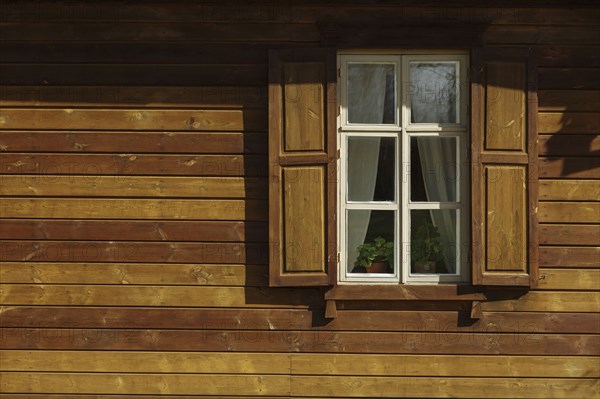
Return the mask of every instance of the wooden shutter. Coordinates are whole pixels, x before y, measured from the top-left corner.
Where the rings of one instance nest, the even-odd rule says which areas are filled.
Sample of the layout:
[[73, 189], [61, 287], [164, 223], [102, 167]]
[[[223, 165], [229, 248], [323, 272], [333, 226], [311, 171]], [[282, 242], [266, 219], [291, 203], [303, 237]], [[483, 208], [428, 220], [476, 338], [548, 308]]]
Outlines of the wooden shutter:
[[311, 286], [335, 284], [337, 257], [336, 230], [336, 118], [336, 52], [329, 49], [307, 49], [303, 50], [278, 50], [269, 52], [269, 206], [270, 286]]
[[472, 92], [472, 267], [473, 284], [509, 286], [535, 286], [537, 282], [538, 260], [538, 239], [537, 235], [538, 215], [537, 174], [537, 118], [536, 67], [530, 54], [526, 51], [508, 49], [492, 51], [484, 49], [474, 50], [471, 80]]

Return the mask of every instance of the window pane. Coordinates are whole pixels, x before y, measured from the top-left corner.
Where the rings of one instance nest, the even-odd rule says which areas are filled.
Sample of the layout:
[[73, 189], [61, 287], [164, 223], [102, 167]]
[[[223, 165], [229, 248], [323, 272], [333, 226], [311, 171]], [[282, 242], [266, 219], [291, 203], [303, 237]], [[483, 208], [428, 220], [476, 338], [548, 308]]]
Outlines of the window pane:
[[348, 137], [348, 201], [394, 201], [395, 193], [395, 138], [389, 137]]
[[456, 274], [459, 249], [460, 245], [457, 233], [457, 210], [411, 210], [410, 252], [411, 274]]
[[458, 179], [460, 175], [457, 157], [457, 139], [453, 137], [411, 137], [411, 144], [410, 174], [411, 182], [411, 200], [427, 202], [455, 202], [459, 200]]
[[369, 210], [348, 210], [347, 219], [347, 272], [352, 273], [393, 273], [394, 267], [394, 251], [396, 215], [395, 211]]
[[457, 63], [451, 62], [410, 62], [410, 82], [409, 93], [411, 101], [411, 123], [459, 123], [458, 118], [457, 111], [459, 107], [457, 103], [458, 96], [457, 75]]
[[395, 94], [395, 64], [372, 64], [350, 63], [348, 67], [348, 123], [373, 124], [396, 124], [395, 111], [396, 105]]

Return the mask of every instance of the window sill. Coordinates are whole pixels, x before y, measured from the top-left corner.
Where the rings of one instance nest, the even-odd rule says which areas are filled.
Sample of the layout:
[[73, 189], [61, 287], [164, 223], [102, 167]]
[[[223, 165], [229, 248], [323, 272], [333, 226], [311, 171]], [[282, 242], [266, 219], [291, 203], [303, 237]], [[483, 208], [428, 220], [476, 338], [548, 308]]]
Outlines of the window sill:
[[388, 301], [403, 301], [418, 300], [422, 301], [426, 300], [435, 301], [467, 301], [471, 303], [471, 317], [477, 319], [481, 317], [481, 301], [485, 301], [486, 297], [481, 287], [477, 287], [469, 285], [445, 284], [443, 285], [395, 285], [391, 286], [375, 285], [339, 285], [334, 287], [325, 293], [326, 307], [326, 317], [331, 318], [335, 318], [337, 314], [336, 301], [363, 300]]

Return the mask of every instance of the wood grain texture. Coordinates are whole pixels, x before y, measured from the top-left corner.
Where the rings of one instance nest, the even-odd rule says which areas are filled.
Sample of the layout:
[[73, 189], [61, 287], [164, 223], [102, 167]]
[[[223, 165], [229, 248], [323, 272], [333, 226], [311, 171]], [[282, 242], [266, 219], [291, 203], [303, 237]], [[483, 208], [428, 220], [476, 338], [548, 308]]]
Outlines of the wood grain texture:
[[[545, 178], [579, 179], [600, 179], [600, 157], [585, 157], [556, 157], [540, 158], [538, 164], [539, 178]], [[591, 184], [597, 183], [593, 181]]]
[[596, 90], [600, 89], [600, 77], [598, 77], [598, 68], [585, 67], [587, 64], [578, 63], [577, 67], [571, 68], [563, 68], [545, 67], [539, 69], [539, 79], [540, 89], [573, 89]]
[[0, 290], [0, 302], [5, 305], [49, 305], [80, 306], [85, 305], [108, 306], [141, 306], [145, 307], [162, 306], [253, 307], [300, 307], [316, 304], [315, 290], [301, 291], [279, 291], [248, 287], [193, 286], [146, 286], [120, 285], [58, 285], [2, 284]]
[[495, 63], [489, 62], [486, 67], [486, 94], [485, 114], [486, 112], [485, 150], [501, 150], [526, 151], [525, 145], [527, 136], [526, 123], [526, 70], [524, 64]]
[[55, 241], [66, 240], [84, 241], [88, 240], [97, 241], [163, 241], [196, 242], [267, 242], [267, 224], [263, 222], [219, 221], [152, 221], [136, 220], [135, 222], [126, 220], [92, 220], [30, 219], [2, 219], [0, 223], [0, 239], [21, 240], [51, 240]]
[[600, 113], [584, 112], [543, 112], [538, 114], [538, 119], [539, 133], [544, 134], [553, 134], [557, 133], [564, 134], [596, 134], [600, 133]]
[[162, 351], [213, 352], [218, 351], [275, 353], [290, 352], [313, 353], [340, 353], [385, 354], [510, 355], [577, 356], [597, 356], [600, 345], [600, 340], [597, 335], [561, 334], [533, 334], [534, 326], [530, 326], [521, 334], [493, 334], [477, 333], [473, 334], [440, 332], [431, 333], [419, 332], [369, 332], [301, 331], [213, 330], [175, 330], [113, 329], [109, 328], [89, 329], [71, 328], [67, 330], [30, 327], [23, 330], [8, 329], [2, 331], [4, 338], [3, 349], [10, 350], [93, 350]]
[[600, 225], [594, 224], [586, 225], [564, 224], [542, 224], [539, 226], [540, 240], [540, 245], [564, 245], [593, 246], [600, 246]]
[[539, 181], [540, 200], [551, 200], [574, 201], [600, 201], [600, 184], [594, 180], [576, 180], [572, 179], [566, 180], [549, 180], [544, 179]]
[[539, 137], [538, 146], [538, 151], [540, 156], [576, 156], [583, 157], [588, 156], [592, 157], [600, 155], [600, 135], [562, 135], [556, 134], [554, 135], [543, 135]]
[[502, 299], [482, 303], [483, 311], [528, 311], [551, 312], [575, 311], [584, 312], [598, 312], [600, 309], [600, 298], [596, 292], [572, 292], [568, 291], [546, 292], [532, 291], [516, 299]]
[[325, 271], [326, 253], [325, 233], [326, 229], [325, 202], [325, 168], [318, 166], [312, 167], [283, 167], [283, 239], [285, 250], [283, 268], [283, 272], [302, 272]]
[[582, 269], [542, 269], [540, 271], [540, 278], [538, 288], [542, 290], [572, 290], [595, 291], [600, 291], [600, 270]]
[[365, 367], [364, 375], [377, 376], [462, 376], [466, 372], [475, 377], [568, 377], [591, 378], [600, 371], [599, 357], [505, 356], [492, 357], [478, 356], [407, 355], [302, 354], [294, 353], [289, 354], [233, 353], [122, 352], [54, 351], [16, 351], [1, 351], [0, 366], [3, 371], [40, 372], [54, 371], [58, 372], [187, 373], [214, 373], [320, 375], [354, 375], [357, 363]]
[[67, 109], [4, 109], [0, 115], [0, 128], [5, 129], [55, 129], [68, 130], [98, 128], [102, 130], [157, 130], [190, 131], [225, 131], [262, 130], [266, 129], [266, 113], [262, 110], [158, 110], [146, 109], [130, 110], [65, 108]]
[[[241, 330], [305, 331], [316, 330], [332, 331], [449, 332], [474, 333], [529, 333], [534, 334], [555, 333], [597, 334], [600, 315], [595, 313], [543, 312], [484, 312], [480, 320], [471, 320], [464, 307], [451, 310], [441, 310], [439, 305], [432, 309], [423, 309], [422, 303], [412, 301], [404, 310], [392, 309], [338, 309], [338, 316], [333, 320], [326, 320], [319, 310], [296, 309], [202, 308], [149, 308], [74, 306], [4, 306], [0, 308], [0, 326], [7, 328], [7, 333], [34, 328], [52, 329], [61, 326], [69, 328], [105, 328], [124, 330], [137, 328], [148, 329], [164, 329], [211, 330], [218, 329]], [[346, 305], [355, 301], [340, 303]]]
[[540, 222], [545, 223], [600, 223], [600, 203], [596, 202], [541, 202], [539, 206]]
[[267, 286], [267, 279], [268, 271], [266, 266], [248, 265], [206, 264], [168, 264], [162, 263], [150, 264], [77, 263], [11, 262], [0, 263], [0, 280], [3, 284], [18, 283], [41, 284], [88, 284], [99, 285], [104, 284], [119, 285], [180, 285], [203, 286], [209, 285], [224, 286]]
[[[267, 108], [267, 89], [261, 86], [204, 86], [188, 87], [142, 86], [133, 87], [123, 86], [98, 86], [80, 85], [76, 86], [38, 85], [12, 86], [0, 86], [0, 107], [69, 107], [73, 108], [84, 107], [134, 108], [141, 107], [164, 108], [193, 108], [198, 109], [210, 107], [217, 108]], [[80, 44], [68, 43], [69, 46], [81, 46], [87, 51], [81, 56], [88, 60], [91, 55], [89, 51], [90, 47], [98, 46], [112, 52], [121, 47], [123, 52], [145, 53], [140, 49], [151, 43], [141, 43], [134, 51], [128, 43], [115, 44]], [[23, 52], [33, 48], [58, 59], [66, 55], [58, 53], [56, 46], [50, 46], [46, 43], [29, 43], [24, 50], [23, 44], [12, 44], [4, 42], [1, 46], [6, 45], [14, 46], [22, 58]], [[226, 44], [204, 45], [212, 49], [230, 50]], [[197, 45], [192, 47], [186, 43], [187, 51], [201, 56]], [[169, 49], [177, 48], [177, 44], [169, 43]], [[172, 57], [173, 52], [168, 52], [161, 56]], [[143, 54], [148, 57], [160, 56], [160, 54]], [[34, 57], [41, 56], [36, 50]], [[246, 52], [242, 57], [248, 57]], [[208, 57], [205, 62], [211, 61]]]
[[599, 263], [597, 259], [600, 259], [600, 246], [592, 247], [578, 247], [559, 246], [555, 247], [540, 247], [540, 265], [550, 267], [574, 267], [597, 268]]
[[516, 271], [527, 272], [527, 235], [526, 198], [527, 194], [526, 187], [526, 171], [524, 167], [518, 166], [489, 166], [485, 167], [486, 175], [486, 226], [485, 235], [486, 271]]
[[56, 196], [63, 197], [141, 197], [154, 198], [159, 197], [188, 198], [267, 198], [267, 184], [266, 179], [248, 179], [228, 177], [131, 177], [119, 176], [115, 177], [101, 176], [22, 175], [17, 176], [0, 176], [0, 195], [7, 196], [52, 197]]
[[538, 95], [539, 102], [538, 105], [539, 111], [546, 112], [562, 112], [566, 111], [573, 112], [577, 111], [590, 112], [600, 112], [600, 91], [596, 90], [539, 90]]
[[165, 199], [161, 200], [147, 199], [111, 199], [41, 198], [31, 199], [8, 197], [4, 197], [0, 204], [0, 218], [41, 218], [108, 219], [157, 219], [190, 220], [241, 220], [262, 221], [266, 220], [266, 201], [254, 200], [175, 200]]
[[[13, 174], [63, 175], [132, 176], [141, 176], [145, 175], [156, 176], [233, 176], [250, 178], [258, 176], [266, 176], [268, 167], [265, 155], [192, 155], [186, 154], [172, 155], [129, 153], [122, 154], [64, 153], [49, 154], [45, 153], [11, 153], [3, 152], [0, 161], [0, 170], [2, 174]], [[254, 135], [249, 134], [244, 137], [244, 147], [251, 151], [260, 151], [261, 143], [254, 147], [251, 143]], [[193, 146], [192, 139], [189, 146]]]
[[[210, 132], [199, 133], [153, 132], [68, 132], [46, 131], [42, 132], [22, 131], [4, 131], [0, 137], [0, 145], [4, 152], [45, 152], [90, 153], [98, 152], [109, 153], [122, 153], [118, 166], [128, 161], [135, 161], [137, 157], [136, 153], [175, 153], [192, 154], [237, 154], [252, 153], [257, 154], [266, 153], [266, 145], [267, 135], [260, 133], [250, 133], [230, 132], [226, 133]], [[97, 174], [92, 163], [86, 161], [83, 165], [89, 170], [86, 174]], [[189, 157], [187, 161], [193, 166], [196, 158]], [[213, 174], [217, 165], [213, 167]], [[233, 165], [229, 169], [236, 169]], [[88, 128], [94, 126], [90, 124]]]

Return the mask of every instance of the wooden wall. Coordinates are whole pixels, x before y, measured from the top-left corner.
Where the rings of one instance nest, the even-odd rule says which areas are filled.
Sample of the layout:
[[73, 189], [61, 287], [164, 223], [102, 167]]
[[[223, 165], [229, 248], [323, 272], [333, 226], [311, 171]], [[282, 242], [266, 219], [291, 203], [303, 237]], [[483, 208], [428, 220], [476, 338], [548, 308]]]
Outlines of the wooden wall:
[[[4, 399], [29, 398], [156, 398], [162, 395], [199, 395], [203, 397], [413, 397], [588, 398], [599, 397], [600, 355], [600, 9], [538, 8], [435, 8], [238, 5], [210, 6], [187, 2], [8, 2], [1, 3], [0, 129], [0, 239], [1, 323], [0, 386]], [[540, 285], [534, 292], [484, 303], [482, 320], [469, 321], [464, 303], [422, 302], [373, 303], [347, 302], [339, 305], [338, 318], [328, 323], [323, 317], [323, 293], [317, 289], [276, 289], [267, 287], [267, 49], [319, 46], [321, 25], [332, 22], [354, 23], [373, 22], [487, 24], [483, 40], [491, 46], [531, 46], [539, 55]]]

